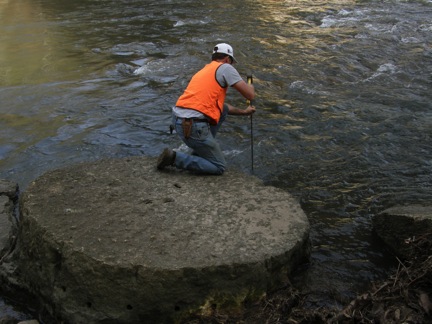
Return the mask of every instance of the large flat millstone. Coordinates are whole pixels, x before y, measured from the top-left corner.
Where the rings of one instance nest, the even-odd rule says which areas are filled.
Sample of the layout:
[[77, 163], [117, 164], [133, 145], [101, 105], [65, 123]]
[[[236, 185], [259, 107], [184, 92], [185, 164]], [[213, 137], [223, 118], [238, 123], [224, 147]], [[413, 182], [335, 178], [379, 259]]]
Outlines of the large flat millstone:
[[18, 263], [22, 278], [33, 291], [47, 300], [55, 315], [72, 323], [143, 323], [147, 320], [167, 321], [181, 317], [184, 313], [207, 307], [229, 308], [238, 305], [246, 299], [255, 298], [286, 281], [289, 272], [308, 255], [309, 222], [297, 201], [286, 192], [263, 184], [254, 177], [233, 171], [227, 172], [222, 176], [201, 176], [175, 170], [160, 172], [155, 170], [155, 158], [136, 157], [81, 164], [47, 173], [31, 183], [20, 199], [21, 221], [19, 241], [20, 251]]

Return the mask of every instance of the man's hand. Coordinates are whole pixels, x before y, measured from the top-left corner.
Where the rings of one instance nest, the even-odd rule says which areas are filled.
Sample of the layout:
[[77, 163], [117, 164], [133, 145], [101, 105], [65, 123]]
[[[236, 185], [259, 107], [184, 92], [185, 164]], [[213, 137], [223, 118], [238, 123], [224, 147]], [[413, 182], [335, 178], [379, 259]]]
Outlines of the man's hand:
[[256, 109], [254, 106], [250, 105], [244, 110], [244, 114], [247, 115], [253, 115], [251, 114], [255, 113]]
[[254, 112], [255, 114], [256, 109], [254, 106], [250, 105], [245, 109], [240, 109], [233, 106], [227, 103], [229, 110], [228, 114], [231, 115], [241, 115], [248, 116], [253, 114]]

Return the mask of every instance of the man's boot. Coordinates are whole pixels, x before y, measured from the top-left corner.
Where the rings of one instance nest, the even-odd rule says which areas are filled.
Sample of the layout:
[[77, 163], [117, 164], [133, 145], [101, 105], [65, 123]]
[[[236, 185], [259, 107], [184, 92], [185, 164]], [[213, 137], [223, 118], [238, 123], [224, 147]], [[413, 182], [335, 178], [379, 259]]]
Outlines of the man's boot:
[[164, 169], [167, 166], [173, 166], [175, 161], [176, 155], [175, 151], [171, 150], [172, 149], [165, 148], [164, 150], [159, 157], [157, 163], [157, 169], [160, 170]]

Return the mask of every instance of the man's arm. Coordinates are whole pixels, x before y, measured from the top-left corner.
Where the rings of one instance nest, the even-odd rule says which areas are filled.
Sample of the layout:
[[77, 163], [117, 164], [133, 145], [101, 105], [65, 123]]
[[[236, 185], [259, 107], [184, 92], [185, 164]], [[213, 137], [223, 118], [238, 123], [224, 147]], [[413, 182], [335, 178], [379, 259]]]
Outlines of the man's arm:
[[252, 115], [256, 110], [254, 106], [250, 105], [245, 109], [240, 109], [233, 106], [229, 104], [227, 104], [227, 105], [229, 109], [228, 114], [231, 115], [241, 115], [245, 116]]
[[249, 100], [253, 100], [255, 96], [255, 92], [253, 84], [247, 84], [245, 81], [241, 80], [233, 85], [232, 87], [234, 88], [242, 94], [243, 96], [244, 97]]

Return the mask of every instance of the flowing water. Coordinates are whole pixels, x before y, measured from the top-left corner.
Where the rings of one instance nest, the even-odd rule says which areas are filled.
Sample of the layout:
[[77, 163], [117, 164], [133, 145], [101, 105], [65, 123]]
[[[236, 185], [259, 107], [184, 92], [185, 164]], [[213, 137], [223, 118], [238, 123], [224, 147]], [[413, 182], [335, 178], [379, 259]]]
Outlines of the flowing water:
[[[381, 242], [375, 238], [371, 227], [370, 216], [396, 204], [428, 203], [431, 199], [432, 161], [432, 1], [272, 0], [201, 1], [183, 0], [0, 0], [0, 177], [18, 182], [22, 190], [34, 179], [49, 170], [78, 162], [110, 157], [139, 156], [157, 156], [164, 147], [180, 147], [177, 137], [169, 134], [170, 110], [192, 74], [209, 61], [212, 48], [217, 42], [229, 42], [234, 48], [239, 72], [245, 76], [249, 70], [253, 71], [257, 95], [257, 113], [253, 116], [254, 174], [266, 183], [282, 188], [299, 199], [311, 222], [312, 255], [310, 262], [296, 274], [295, 281], [308, 296], [310, 306], [336, 305], [353, 297], [372, 281], [384, 278], [394, 264]], [[234, 116], [225, 124], [219, 137], [230, 167], [251, 173], [250, 118]], [[244, 101], [232, 89], [227, 99], [237, 106], [244, 107]], [[1, 302], [0, 312], [12, 313], [14, 308]]]

